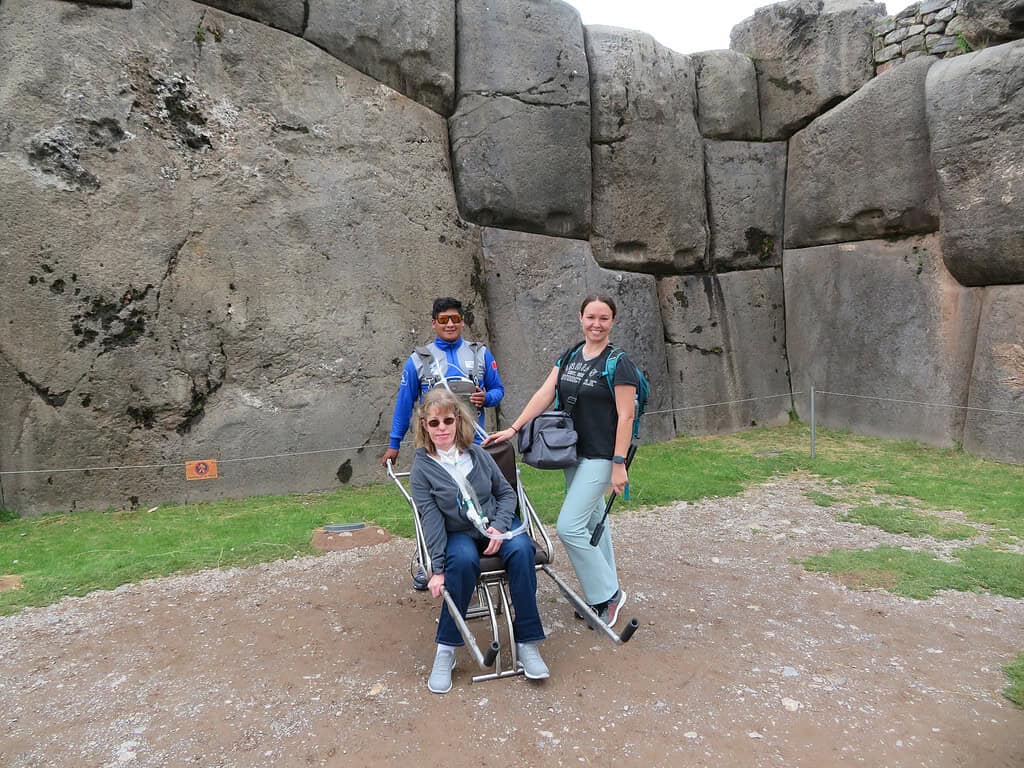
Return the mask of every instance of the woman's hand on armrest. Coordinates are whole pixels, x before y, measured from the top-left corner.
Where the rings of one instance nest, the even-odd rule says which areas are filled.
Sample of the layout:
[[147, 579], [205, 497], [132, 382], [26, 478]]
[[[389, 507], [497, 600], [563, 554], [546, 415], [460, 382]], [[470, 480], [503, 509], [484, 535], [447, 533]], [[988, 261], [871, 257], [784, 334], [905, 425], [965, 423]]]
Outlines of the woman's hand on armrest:
[[431, 576], [428, 582], [428, 587], [432, 596], [435, 598], [441, 597], [441, 591], [444, 586], [445, 581], [444, 572], [440, 573], [436, 573]]

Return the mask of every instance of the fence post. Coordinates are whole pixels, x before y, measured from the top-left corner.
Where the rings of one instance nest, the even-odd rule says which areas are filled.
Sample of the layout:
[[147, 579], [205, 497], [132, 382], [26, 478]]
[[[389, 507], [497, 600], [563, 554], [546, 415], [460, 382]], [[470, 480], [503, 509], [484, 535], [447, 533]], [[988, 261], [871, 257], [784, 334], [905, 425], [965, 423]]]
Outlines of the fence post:
[[815, 386], [812, 381], [810, 388], [810, 455], [812, 459], [816, 458], [816, 435], [815, 412]]

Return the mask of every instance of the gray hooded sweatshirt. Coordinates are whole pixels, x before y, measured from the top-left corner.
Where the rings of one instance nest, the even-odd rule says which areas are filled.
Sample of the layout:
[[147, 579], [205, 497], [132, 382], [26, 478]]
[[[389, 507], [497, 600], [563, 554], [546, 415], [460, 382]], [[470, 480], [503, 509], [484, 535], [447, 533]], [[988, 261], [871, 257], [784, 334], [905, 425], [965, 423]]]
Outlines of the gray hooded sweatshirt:
[[[431, 571], [436, 574], [444, 572], [447, 531], [464, 532], [481, 541], [486, 539], [468, 519], [460, 490], [449, 472], [427, 453], [426, 449], [420, 447], [416, 451], [410, 475], [411, 494], [419, 514], [431, 562]], [[476, 444], [468, 448], [472, 457], [473, 467], [468, 476], [468, 480], [480, 503], [480, 514], [488, 518], [491, 526], [500, 532], [506, 532], [512, 528], [517, 504], [517, 496], [490, 455]]]

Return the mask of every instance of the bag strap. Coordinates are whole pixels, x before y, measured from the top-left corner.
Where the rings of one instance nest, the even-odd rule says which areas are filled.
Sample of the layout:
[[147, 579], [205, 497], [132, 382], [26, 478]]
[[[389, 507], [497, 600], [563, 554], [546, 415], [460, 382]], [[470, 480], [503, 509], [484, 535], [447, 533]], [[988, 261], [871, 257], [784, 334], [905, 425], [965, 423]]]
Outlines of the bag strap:
[[[561, 382], [565, 367], [575, 353], [583, 347], [585, 342], [579, 342], [564, 353], [558, 360], [557, 366], [558, 370], [556, 377], [556, 389], [554, 406], [555, 410], [564, 410], [561, 406], [559, 392]], [[577, 400], [582, 381], [577, 385], [576, 396]], [[575, 399], [572, 407], [575, 408]], [[569, 411], [570, 415], [572, 415], [572, 411]]]

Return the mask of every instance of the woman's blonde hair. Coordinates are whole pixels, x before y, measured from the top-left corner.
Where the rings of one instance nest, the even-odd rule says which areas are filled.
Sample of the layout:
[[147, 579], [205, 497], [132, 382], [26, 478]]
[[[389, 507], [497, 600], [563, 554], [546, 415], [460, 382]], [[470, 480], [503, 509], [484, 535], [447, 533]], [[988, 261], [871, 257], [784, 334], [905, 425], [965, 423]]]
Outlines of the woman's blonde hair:
[[450, 413], [457, 417], [455, 444], [460, 450], [466, 450], [473, 442], [474, 435], [473, 418], [463, 400], [453, 394], [442, 386], [438, 386], [425, 394], [419, 407], [415, 427], [415, 446], [425, 448], [431, 453], [436, 453], [436, 448], [427, 431], [425, 422], [432, 408], [437, 408], [439, 416]]

